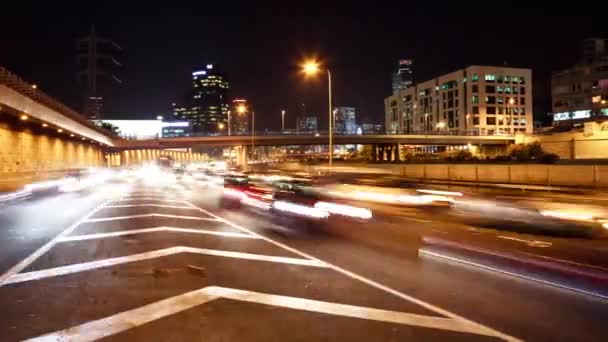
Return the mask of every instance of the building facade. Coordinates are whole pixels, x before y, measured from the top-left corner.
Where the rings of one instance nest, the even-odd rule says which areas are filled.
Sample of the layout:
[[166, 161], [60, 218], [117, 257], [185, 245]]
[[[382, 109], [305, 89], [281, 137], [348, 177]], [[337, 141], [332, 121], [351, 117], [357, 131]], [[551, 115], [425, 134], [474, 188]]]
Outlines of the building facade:
[[205, 68], [192, 72], [192, 88], [186, 96], [185, 105], [181, 106], [174, 106], [174, 116], [178, 119], [186, 120], [190, 122], [193, 134], [206, 135], [219, 135], [227, 133], [227, 122], [229, 107], [227, 96], [229, 85], [224, 75], [216, 70], [214, 64], [207, 64]]
[[566, 125], [582, 125], [586, 121], [608, 119], [608, 39], [594, 38], [583, 41], [582, 57], [578, 64], [568, 69], [553, 73], [551, 79], [553, 124], [557, 126]]
[[231, 135], [240, 135], [249, 134], [250, 120], [250, 111], [251, 109], [246, 99], [240, 98], [233, 100], [231, 104], [230, 111], [230, 117]]
[[397, 72], [392, 75], [392, 84], [393, 94], [397, 94], [398, 91], [406, 89], [413, 86], [413, 60], [409, 59], [403, 59], [399, 61]]
[[296, 118], [296, 131], [299, 132], [314, 132], [318, 131], [318, 124], [317, 117], [315, 116], [300, 116]]
[[334, 132], [337, 134], [356, 134], [357, 129], [356, 122], [356, 111], [354, 107], [336, 107], [333, 112], [334, 116]]
[[415, 85], [385, 99], [385, 128], [388, 133], [397, 134], [464, 134], [479, 135], [512, 134], [520, 132], [532, 133], [533, 129], [532, 102], [532, 73], [530, 69], [489, 66], [471, 66]]

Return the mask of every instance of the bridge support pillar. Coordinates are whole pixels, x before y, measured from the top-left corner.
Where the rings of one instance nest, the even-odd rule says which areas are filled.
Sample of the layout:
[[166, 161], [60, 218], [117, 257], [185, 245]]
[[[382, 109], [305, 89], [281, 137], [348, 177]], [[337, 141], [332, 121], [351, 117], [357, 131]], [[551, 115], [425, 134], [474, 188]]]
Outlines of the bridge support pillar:
[[393, 159], [393, 145], [386, 145], [386, 149], [387, 153], [386, 160], [387, 162], [391, 162]]
[[399, 162], [400, 162], [400, 146], [399, 144], [395, 144], [393, 150], [394, 148], [394, 161]]
[[247, 146], [243, 145], [243, 146], [236, 147], [236, 162], [237, 166], [243, 169], [247, 168], [248, 164], [248, 151]]
[[378, 146], [376, 144], [372, 144], [371, 147], [371, 160], [372, 162], [376, 162], [377, 160], [377, 152]]

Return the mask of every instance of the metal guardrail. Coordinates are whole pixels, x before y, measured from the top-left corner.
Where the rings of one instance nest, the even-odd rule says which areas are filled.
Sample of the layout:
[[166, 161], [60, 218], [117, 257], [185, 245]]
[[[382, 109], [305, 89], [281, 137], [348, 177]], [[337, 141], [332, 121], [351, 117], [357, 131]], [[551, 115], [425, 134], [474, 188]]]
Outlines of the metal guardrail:
[[39, 89], [34, 87], [29, 83], [22, 79], [5, 68], [0, 65], [0, 84], [3, 84], [34, 100], [47, 107], [52, 109], [69, 118], [98, 132], [111, 138], [117, 138], [117, 136], [105, 129], [99, 127], [91, 122], [82, 115], [59, 101], [53, 98]]
[[[359, 134], [349, 134], [334, 132], [333, 137], [347, 136], [351, 137], [356, 136], [400, 136], [404, 135], [431, 136], [468, 136], [472, 137], [479, 136], [487, 136], [511, 138], [515, 136], [514, 134], [481, 134], [470, 131], [435, 132], [427, 132], [422, 131], [418, 132], [407, 133], [385, 132], [370, 132]], [[264, 136], [292, 136], [296, 137], [301, 136], [308, 136], [312, 137], [317, 136], [327, 136], [329, 131], [301, 131], [297, 132], [291, 131], [276, 131], [264, 130], [264, 131], [255, 131], [255, 137]], [[212, 134], [200, 132], [189, 133], [189, 137], [224, 137], [228, 136], [225, 132], [221, 134]], [[251, 132], [239, 133], [233, 133], [229, 136], [235, 137], [251, 137]]]

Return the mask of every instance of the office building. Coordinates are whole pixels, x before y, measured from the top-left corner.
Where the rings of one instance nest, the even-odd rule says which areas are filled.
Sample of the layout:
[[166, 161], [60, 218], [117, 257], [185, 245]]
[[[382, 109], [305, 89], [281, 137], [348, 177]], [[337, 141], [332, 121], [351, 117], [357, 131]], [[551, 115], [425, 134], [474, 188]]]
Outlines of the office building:
[[250, 134], [249, 130], [251, 117], [251, 109], [247, 102], [247, 100], [242, 98], [238, 98], [233, 100], [230, 108], [230, 115], [231, 135], [237, 135]]
[[314, 132], [318, 131], [318, 123], [317, 118], [316, 116], [312, 116], [308, 115], [310, 116], [301, 116], [297, 117], [296, 122], [296, 127], [297, 132]]
[[361, 127], [361, 133], [364, 134], [380, 134], [384, 132], [384, 130], [383, 125], [379, 124], [365, 123], [363, 123]]
[[333, 112], [334, 116], [334, 132], [337, 134], [356, 134], [357, 129], [355, 117], [355, 107], [336, 107]]
[[222, 73], [217, 71], [214, 64], [207, 64], [206, 67], [192, 72], [192, 88], [188, 93], [185, 100], [185, 105], [181, 106], [174, 105], [174, 117], [177, 119], [182, 119], [190, 122], [193, 134], [214, 135], [227, 134], [227, 121], [229, 106], [227, 98], [227, 92], [229, 88], [229, 84]]
[[406, 89], [413, 85], [413, 60], [409, 59], [401, 59], [399, 63], [397, 71], [392, 76], [392, 84], [393, 94], [397, 94], [398, 91]]
[[608, 120], [608, 39], [593, 38], [583, 41], [582, 55], [579, 63], [568, 69], [553, 73], [551, 77], [553, 126], [561, 126], [582, 125], [584, 121], [601, 120]]
[[531, 133], [533, 129], [532, 104], [532, 74], [531, 69], [490, 66], [471, 66], [415, 85], [385, 99], [385, 128], [388, 133], [399, 134], [419, 134], [438, 133], [486, 135], [526, 132]]
[[188, 121], [166, 121], [162, 123], [162, 128], [161, 137], [163, 138], [186, 137], [188, 137], [192, 135], [190, 124]]

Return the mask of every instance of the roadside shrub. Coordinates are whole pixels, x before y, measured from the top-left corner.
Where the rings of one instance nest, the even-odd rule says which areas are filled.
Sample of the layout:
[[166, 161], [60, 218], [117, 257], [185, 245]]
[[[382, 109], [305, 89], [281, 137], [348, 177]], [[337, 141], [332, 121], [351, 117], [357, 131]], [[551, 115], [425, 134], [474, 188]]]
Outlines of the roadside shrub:
[[465, 161], [471, 159], [472, 157], [472, 153], [468, 151], [464, 150], [461, 150], [454, 154], [453, 159], [454, 161], [459, 162]]

